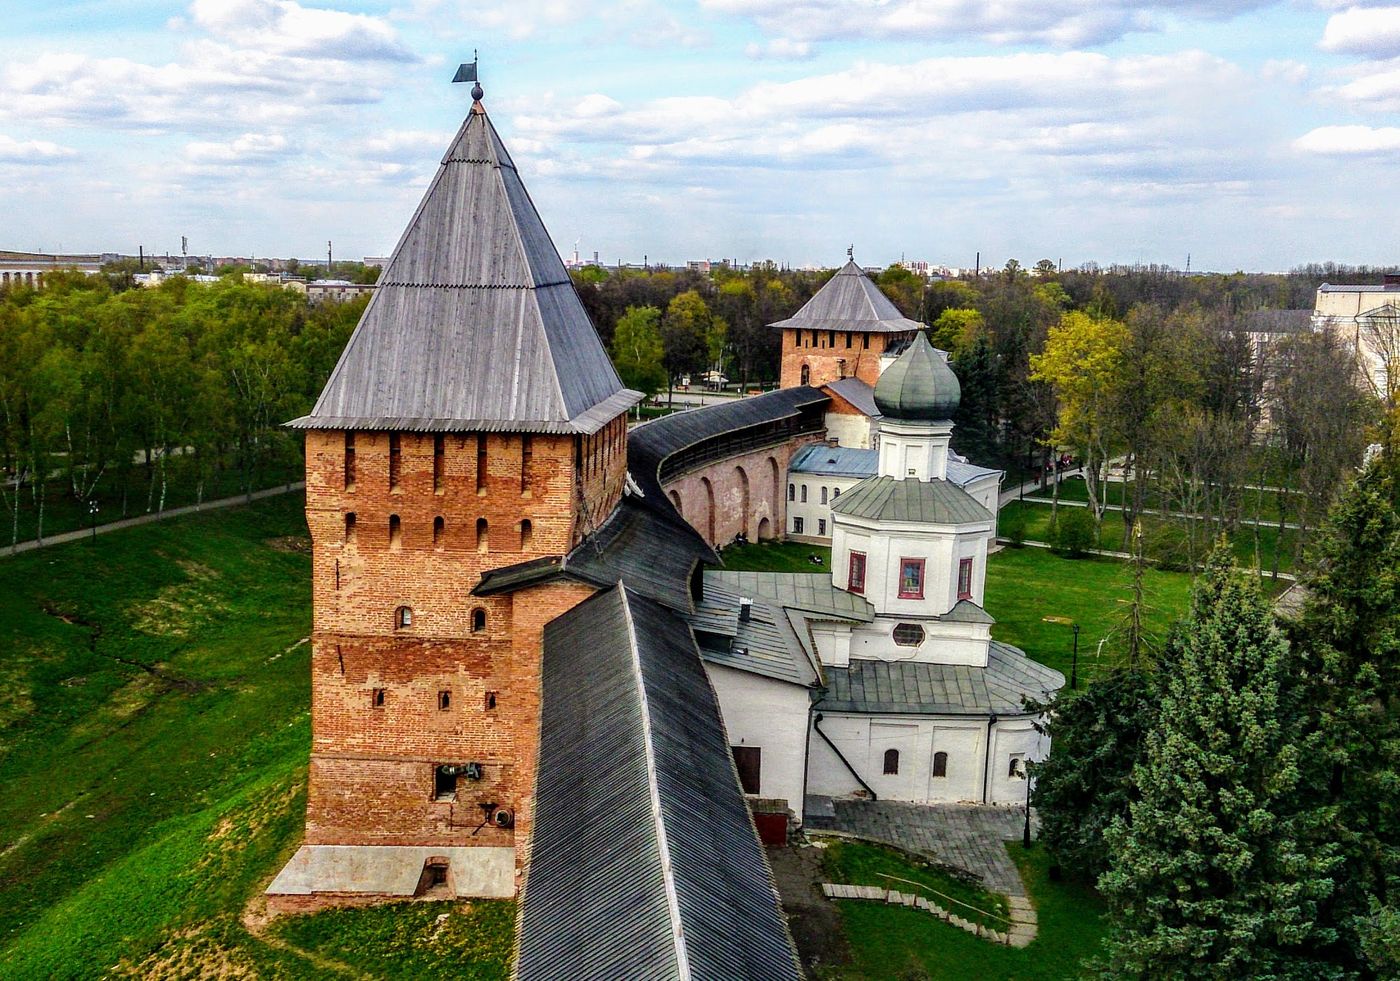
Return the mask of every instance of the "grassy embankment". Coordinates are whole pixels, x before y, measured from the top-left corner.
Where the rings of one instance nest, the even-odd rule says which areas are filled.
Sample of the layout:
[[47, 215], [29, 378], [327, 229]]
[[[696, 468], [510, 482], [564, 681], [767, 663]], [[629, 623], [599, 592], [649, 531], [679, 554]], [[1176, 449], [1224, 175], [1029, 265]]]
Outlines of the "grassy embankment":
[[309, 729], [309, 563], [300, 495], [287, 495], [247, 507], [194, 516], [0, 560], [0, 823], [0, 977], [37, 978], [241, 976], [267, 978], [345, 977], [344, 963], [378, 977], [428, 977], [421, 950], [433, 946], [458, 977], [468, 963], [480, 978], [505, 977], [511, 934], [510, 904], [415, 906], [335, 913], [283, 921], [254, 933], [242, 920], [245, 908], [295, 848], [302, 832]]

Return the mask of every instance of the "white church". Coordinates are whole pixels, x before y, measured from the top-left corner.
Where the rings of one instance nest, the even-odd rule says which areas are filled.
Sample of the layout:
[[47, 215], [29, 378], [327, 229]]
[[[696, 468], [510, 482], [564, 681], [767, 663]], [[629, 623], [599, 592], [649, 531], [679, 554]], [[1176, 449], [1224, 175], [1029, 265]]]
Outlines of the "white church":
[[882, 373], [874, 390], [876, 436], [876, 469], [830, 502], [832, 557], [830, 569], [811, 573], [704, 572], [703, 596], [690, 620], [716, 692], [745, 792], [785, 801], [797, 817], [827, 798], [850, 796], [918, 802], [1025, 803], [1027, 792], [1026, 762], [1043, 759], [1050, 749], [1025, 701], [1047, 702], [1064, 684], [1064, 676], [989, 636], [994, 619], [983, 609], [989, 543], [994, 539], [995, 512], [949, 477], [951, 435], [961, 387], [943, 355], [918, 334]]

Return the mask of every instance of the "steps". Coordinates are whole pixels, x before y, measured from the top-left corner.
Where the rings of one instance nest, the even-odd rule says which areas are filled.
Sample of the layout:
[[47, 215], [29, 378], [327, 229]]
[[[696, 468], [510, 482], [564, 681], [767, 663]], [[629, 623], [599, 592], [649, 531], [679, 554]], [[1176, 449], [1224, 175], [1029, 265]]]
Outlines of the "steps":
[[879, 887], [831, 883], [822, 883], [821, 888], [826, 898], [877, 901], [923, 910], [960, 929], [999, 944], [1022, 949], [1034, 941], [1037, 935], [1037, 919], [1035, 909], [1028, 898], [1020, 896], [1007, 896], [1009, 923], [1007, 931], [1001, 932], [966, 919], [944, 909], [926, 897]]

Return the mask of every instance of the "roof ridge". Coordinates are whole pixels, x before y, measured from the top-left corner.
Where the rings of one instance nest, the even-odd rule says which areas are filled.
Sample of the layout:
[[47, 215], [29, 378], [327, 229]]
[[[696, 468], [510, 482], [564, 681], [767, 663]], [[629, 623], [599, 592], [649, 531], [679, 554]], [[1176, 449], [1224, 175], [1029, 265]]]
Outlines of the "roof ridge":
[[651, 716], [645, 675], [642, 669], [638, 639], [627, 588], [620, 578], [616, 586], [628, 632], [632, 666], [638, 691], [641, 720], [641, 734], [647, 770], [650, 801], [657, 839], [663, 881], [676, 955], [678, 976], [684, 981], [689, 981], [691, 974], [668, 839], [663, 807], [660, 799], [655, 750], [651, 737]]

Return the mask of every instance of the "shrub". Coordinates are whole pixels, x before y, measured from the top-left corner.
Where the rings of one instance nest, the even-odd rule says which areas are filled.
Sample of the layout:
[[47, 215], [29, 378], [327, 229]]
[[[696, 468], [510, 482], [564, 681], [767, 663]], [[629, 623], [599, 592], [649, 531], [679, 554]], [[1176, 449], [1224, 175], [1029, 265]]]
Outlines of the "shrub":
[[1028, 523], [1028, 517], [1024, 508], [1018, 507], [1002, 513], [999, 517], [998, 528], [1000, 535], [1005, 538], [1015, 547], [1021, 547], [1025, 542]]
[[1051, 531], [1051, 545], [1061, 554], [1071, 558], [1079, 558], [1085, 556], [1094, 545], [1095, 530], [1093, 517], [1087, 508], [1065, 508], [1061, 507]]

